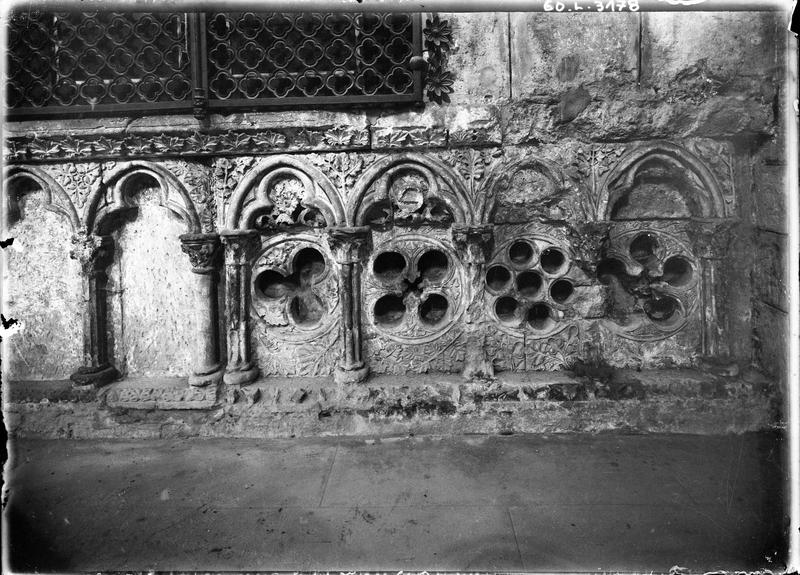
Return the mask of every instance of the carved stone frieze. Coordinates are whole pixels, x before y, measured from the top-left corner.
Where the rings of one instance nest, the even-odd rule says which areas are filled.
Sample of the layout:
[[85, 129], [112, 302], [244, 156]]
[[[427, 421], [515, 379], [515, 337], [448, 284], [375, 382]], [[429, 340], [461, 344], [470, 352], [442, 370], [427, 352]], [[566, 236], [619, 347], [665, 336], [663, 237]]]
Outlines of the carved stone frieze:
[[369, 129], [343, 125], [317, 128], [288, 128], [250, 132], [232, 130], [216, 133], [165, 134], [161, 133], [144, 135], [58, 136], [8, 139], [3, 150], [6, 161], [50, 160], [54, 158], [75, 159], [124, 157], [129, 158], [142, 157], [151, 158], [158, 155], [169, 155], [204, 156], [269, 154], [283, 151], [353, 149], [368, 148], [370, 143]]
[[502, 142], [497, 127], [474, 127], [450, 131], [445, 127], [398, 126], [394, 127], [360, 128], [354, 126], [340, 125], [327, 127], [284, 128], [254, 132], [229, 130], [224, 132], [173, 134], [160, 133], [136, 135], [126, 134], [99, 135], [14, 137], [5, 141], [3, 152], [6, 163], [48, 161], [56, 158], [68, 161], [98, 159], [127, 159], [163, 157], [218, 157], [262, 155], [290, 152], [330, 152], [360, 150], [409, 149], [424, 148], [496, 146]]
[[573, 195], [570, 199], [572, 215], [576, 221], [593, 221], [604, 217], [600, 213], [602, 205], [602, 188], [600, 183], [602, 179], [625, 152], [627, 147], [617, 144], [581, 144], [575, 150], [571, 161], [566, 167], [566, 171], [579, 186], [579, 193]]
[[195, 162], [176, 160], [166, 160], [162, 164], [180, 180], [188, 192], [200, 219], [202, 233], [210, 233], [216, 230], [217, 205], [211, 187], [212, 178], [211, 169], [206, 165]]
[[367, 165], [374, 161], [375, 157], [373, 154], [363, 154], [351, 152], [343, 152], [341, 153], [313, 154], [308, 156], [308, 160], [323, 171], [341, 193], [347, 193], [352, 189], [357, 179]]
[[449, 147], [454, 148], [481, 146], [495, 146], [501, 143], [502, 138], [499, 134], [497, 129], [482, 127], [477, 127], [465, 129], [449, 131], [448, 140]]
[[488, 332], [486, 340], [486, 353], [488, 357], [493, 358], [495, 372], [509, 371], [513, 372], [530, 371], [553, 371], [561, 369], [568, 369], [580, 350], [580, 330], [576, 324], [567, 324], [560, 330], [544, 338], [534, 337], [529, 338], [524, 334], [520, 336], [498, 330]]
[[218, 391], [217, 386], [210, 386], [198, 388], [185, 386], [185, 384], [178, 385], [148, 386], [125, 382], [120, 382], [109, 387], [103, 396], [104, 403], [111, 407], [131, 409], [204, 409], [210, 408], [216, 405], [218, 400]]
[[372, 371], [376, 373], [398, 374], [439, 372], [448, 373], [459, 373], [464, 369], [465, 355], [466, 351], [462, 329], [454, 329], [445, 333], [437, 340], [410, 344], [384, 338], [366, 338], [365, 342], [367, 363]]
[[412, 148], [421, 147], [428, 148], [443, 147], [447, 145], [448, 133], [446, 129], [442, 127], [427, 128], [413, 127], [400, 127], [398, 128], [379, 128], [373, 129], [372, 146], [375, 149], [392, 148]]
[[478, 194], [482, 192], [482, 187], [488, 173], [499, 161], [503, 154], [502, 149], [483, 149], [465, 148], [463, 149], [452, 149], [441, 153], [440, 157], [447, 163], [455, 168], [468, 184], [469, 191], [475, 205], [480, 205]]
[[95, 162], [71, 162], [64, 164], [46, 164], [41, 167], [59, 183], [69, 196], [74, 205], [79, 211], [83, 209], [89, 196], [96, 191], [102, 181], [103, 165]]

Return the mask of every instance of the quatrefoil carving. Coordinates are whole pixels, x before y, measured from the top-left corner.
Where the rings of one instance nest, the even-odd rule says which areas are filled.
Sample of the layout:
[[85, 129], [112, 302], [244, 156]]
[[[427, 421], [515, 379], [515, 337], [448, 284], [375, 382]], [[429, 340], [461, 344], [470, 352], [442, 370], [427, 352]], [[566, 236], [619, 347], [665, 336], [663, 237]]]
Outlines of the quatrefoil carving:
[[635, 339], [659, 339], [671, 335], [684, 327], [697, 304], [699, 279], [699, 267], [685, 244], [677, 239], [655, 230], [634, 230], [616, 238], [598, 268], [598, 277], [610, 290], [609, 317], [622, 334]]
[[[253, 283], [254, 296], [253, 303], [260, 317], [270, 326], [277, 327], [294, 326], [301, 329], [312, 329], [318, 326], [329, 311], [327, 299], [330, 295], [325, 288], [324, 284], [331, 279], [330, 266], [321, 252], [315, 248], [306, 246], [297, 251], [282, 268], [273, 267], [259, 269], [255, 275]], [[281, 255], [272, 254], [273, 258]]]

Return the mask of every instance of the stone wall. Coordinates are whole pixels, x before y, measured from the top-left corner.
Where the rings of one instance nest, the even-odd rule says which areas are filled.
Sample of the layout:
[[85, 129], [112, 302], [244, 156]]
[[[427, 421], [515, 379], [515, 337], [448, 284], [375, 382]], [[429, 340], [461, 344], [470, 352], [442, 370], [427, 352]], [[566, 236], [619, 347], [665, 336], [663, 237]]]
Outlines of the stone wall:
[[[189, 270], [217, 269], [210, 285], [226, 296], [217, 350], [236, 374], [328, 376], [338, 369], [392, 374], [438, 372], [483, 376], [505, 372], [566, 369], [581, 363], [643, 369], [698, 365], [708, 359], [759, 365], [777, 375], [784, 357], [776, 339], [762, 337], [763, 328], [785, 318], [783, 145], [763, 146], [778, 133], [786, 31], [780, 13], [675, 13], [636, 14], [440, 14], [451, 25], [453, 41], [446, 65], [455, 78], [449, 104], [397, 109], [305, 110], [214, 115], [203, 121], [187, 116], [19, 122], [7, 125], [6, 158], [20, 174], [44, 172], [61, 209], [59, 225], [25, 218], [11, 230], [43, 258], [35, 280], [20, 261], [9, 257], [9, 281], [14, 287], [14, 313], [25, 312], [25, 329], [9, 340], [36, 369], [11, 360], [10, 379], [63, 378], [75, 368], [87, 328], [60, 318], [56, 346], [27, 341], [55, 320], [30, 285], [51, 287], [67, 281], [56, 310], [80, 316], [80, 267], [67, 257], [70, 234], [111, 235], [115, 250], [99, 289], [106, 305], [108, 360], [125, 376], [189, 376], [197, 362], [198, 303], [205, 290]], [[239, 234], [223, 240], [226, 261], [201, 264], [179, 253], [180, 233], [213, 234], [232, 230]], [[151, 202], [140, 203], [129, 182], [143, 174], [159, 182]], [[256, 230], [250, 248], [244, 245], [245, 230]], [[366, 227], [368, 238], [355, 237], [354, 227]]]

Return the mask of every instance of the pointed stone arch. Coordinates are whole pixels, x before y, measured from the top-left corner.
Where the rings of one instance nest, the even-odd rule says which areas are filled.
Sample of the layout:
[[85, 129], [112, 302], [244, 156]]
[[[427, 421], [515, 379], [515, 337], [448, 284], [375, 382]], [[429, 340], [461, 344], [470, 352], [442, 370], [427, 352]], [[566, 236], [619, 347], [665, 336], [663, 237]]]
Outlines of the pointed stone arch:
[[679, 145], [664, 140], [640, 144], [623, 156], [607, 175], [601, 185], [599, 215], [604, 220], [649, 218], [651, 214], [644, 212], [637, 217], [635, 208], [629, 208], [627, 217], [618, 217], [624, 208], [623, 204], [631, 199], [637, 188], [651, 182], [661, 182], [664, 187], [664, 193], [672, 196], [676, 205], [682, 202], [685, 213], [674, 217], [724, 218], [725, 214], [723, 194], [719, 182], [711, 170], [698, 156]]
[[307, 210], [316, 210], [324, 220], [324, 227], [330, 227], [342, 224], [345, 218], [343, 205], [338, 192], [328, 178], [317, 168], [303, 161], [288, 155], [278, 155], [261, 160], [244, 176], [232, 194], [225, 221], [227, 230], [255, 229], [257, 217], [263, 214], [277, 203], [272, 195], [275, 191], [275, 185], [284, 182], [291, 182], [294, 188], [292, 196], [283, 198], [288, 206], [292, 201], [300, 208]]
[[529, 172], [538, 176], [546, 189], [542, 195], [547, 196], [560, 193], [565, 185], [565, 181], [557, 167], [545, 160], [531, 157], [527, 157], [507, 163], [502, 163], [494, 170], [478, 193], [479, 203], [476, 207], [480, 216], [480, 221], [486, 223], [492, 223], [504, 191], [511, 190], [512, 183], [516, 175], [523, 172]]
[[104, 175], [102, 185], [88, 198], [84, 219], [84, 226], [91, 233], [98, 232], [106, 219], [110, 216], [136, 207], [136, 203], [130, 195], [130, 184], [135, 177], [144, 175], [152, 178], [159, 184], [159, 204], [169, 210], [184, 222], [188, 233], [201, 233], [201, 225], [199, 216], [189, 193], [177, 177], [164, 167], [154, 162], [142, 161], [122, 162]]
[[427, 195], [441, 201], [451, 213], [454, 223], [472, 225], [476, 219], [472, 201], [460, 177], [448, 166], [436, 158], [414, 153], [401, 153], [380, 160], [371, 165], [361, 176], [356, 183], [347, 204], [347, 226], [365, 226], [365, 218], [370, 208], [379, 202], [387, 199], [392, 177], [404, 170], [419, 173], [427, 183]]
[[35, 166], [13, 166], [5, 168], [3, 180], [5, 188], [6, 213], [10, 215], [18, 211], [16, 195], [12, 193], [16, 185], [20, 184], [25, 180], [29, 180], [37, 185], [46, 198], [45, 209], [60, 214], [68, 220], [73, 232], [77, 232], [80, 227], [80, 220], [75, 207], [68, 195], [61, 185], [45, 171]]

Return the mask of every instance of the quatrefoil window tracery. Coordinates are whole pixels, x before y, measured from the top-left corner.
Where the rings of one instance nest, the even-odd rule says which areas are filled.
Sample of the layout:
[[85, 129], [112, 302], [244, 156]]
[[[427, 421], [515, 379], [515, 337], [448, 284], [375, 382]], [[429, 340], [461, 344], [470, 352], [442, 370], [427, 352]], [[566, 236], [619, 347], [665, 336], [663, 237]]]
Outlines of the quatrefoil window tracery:
[[293, 257], [287, 267], [287, 271], [271, 268], [259, 270], [254, 278], [254, 293], [257, 306], [277, 310], [279, 317], [265, 317], [270, 324], [281, 325], [292, 324], [302, 329], [314, 328], [319, 325], [328, 311], [325, 300], [327, 294], [321, 293], [321, 286], [328, 277], [330, 270], [323, 255], [317, 250], [311, 247], [303, 247]]
[[689, 312], [696, 306], [697, 266], [686, 247], [682, 243], [653, 231], [643, 231], [635, 234], [629, 233], [616, 239], [598, 268], [598, 279], [610, 289], [610, 316], [613, 321], [627, 331], [650, 328], [663, 332], [673, 333], [682, 327], [688, 319]]
[[451, 327], [463, 310], [462, 300], [463, 272], [453, 251], [442, 243], [426, 237], [413, 234], [390, 241], [376, 249], [375, 254], [367, 266], [368, 275], [365, 290], [365, 301], [366, 309], [378, 331], [398, 341], [415, 341], [436, 337]]

